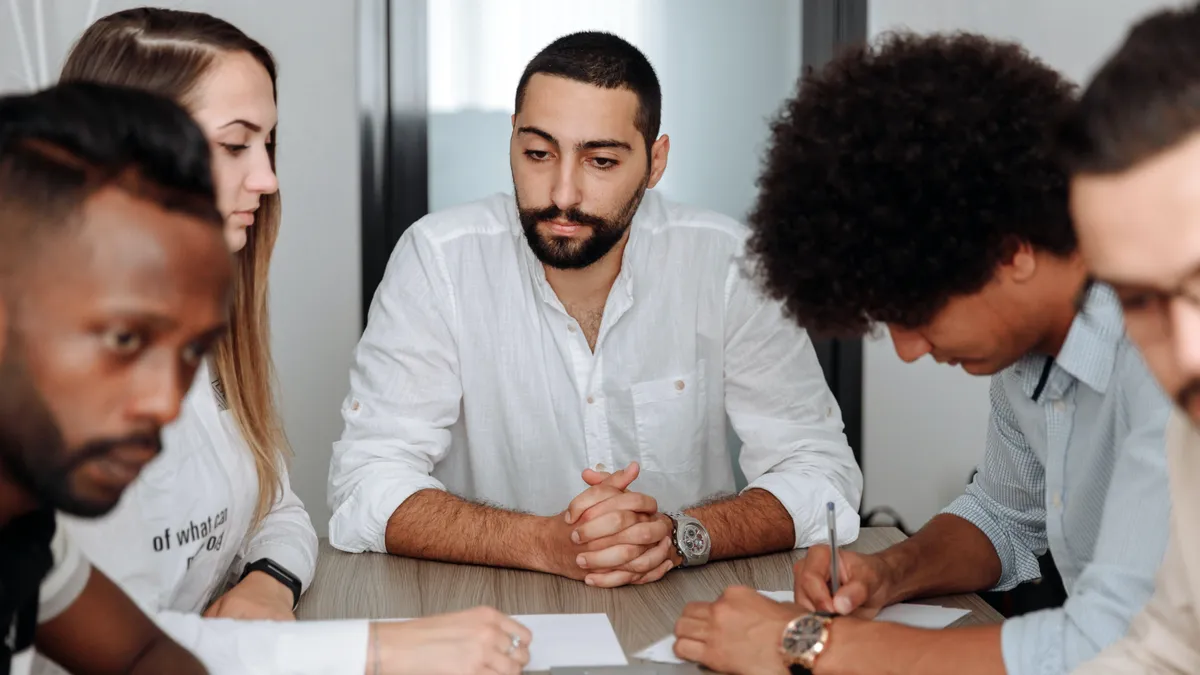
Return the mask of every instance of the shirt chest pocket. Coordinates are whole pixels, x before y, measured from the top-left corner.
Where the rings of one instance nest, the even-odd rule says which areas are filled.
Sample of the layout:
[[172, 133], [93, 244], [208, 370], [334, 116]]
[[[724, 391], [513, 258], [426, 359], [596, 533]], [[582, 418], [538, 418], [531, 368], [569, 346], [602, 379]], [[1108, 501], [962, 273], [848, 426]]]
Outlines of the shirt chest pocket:
[[641, 464], [644, 470], [663, 473], [684, 473], [693, 471], [698, 467], [704, 452], [704, 432], [707, 420], [703, 362], [699, 362], [695, 370], [670, 377], [634, 384], [632, 390], [636, 437]]

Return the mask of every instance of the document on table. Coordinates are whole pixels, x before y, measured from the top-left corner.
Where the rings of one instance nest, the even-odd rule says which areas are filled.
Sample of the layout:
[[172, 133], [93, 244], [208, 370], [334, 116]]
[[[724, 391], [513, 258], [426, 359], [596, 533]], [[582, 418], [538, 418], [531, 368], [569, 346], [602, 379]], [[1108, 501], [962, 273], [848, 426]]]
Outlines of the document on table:
[[[555, 667], [626, 666], [628, 662], [607, 615], [602, 613], [590, 614], [561, 614], [515, 615], [511, 618], [529, 629], [533, 637], [530, 647], [530, 663], [525, 667], [524, 671], [547, 671]], [[406, 621], [412, 619], [388, 619], [392, 621]]]
[[[893, 622], [921, 628], [934, 629], [945, 628], [967, 614], [970, 610], [902, 603], [885, 608], [879, 613], [875, 620]], [[635, 658], [663, 663], [685, 663], [674, 655], [675, 636], [669, 636], [634, 655]], [[759, 591], [764, 595], [779, 602], [791, 602], [794, 597], [792, 591]]]
[[558, 667], [583, 666], [623, 666], [628, 664], [624, 651], [617, 638], [607, 614], [584, 614], [519, 615], [511, 617], [529, 629], [533, 636], [530, 653], [531, 659], [525, 671], [544, 671]]

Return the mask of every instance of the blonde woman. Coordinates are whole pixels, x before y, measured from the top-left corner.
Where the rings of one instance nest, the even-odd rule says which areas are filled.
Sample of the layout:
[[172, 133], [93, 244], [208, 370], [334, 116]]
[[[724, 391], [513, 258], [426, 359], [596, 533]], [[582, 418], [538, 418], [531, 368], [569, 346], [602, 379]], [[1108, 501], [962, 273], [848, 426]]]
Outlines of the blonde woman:
[[405, 623], [331, 622], [284, 625], [314, 574], [318, 543], [310, 519], [288, 484], [287, 449], [275, 401], [268, 335], [267, 282], [270, 257], [280, 226], [280, 200], [274, 166], [274, 138], [276, 122], [276, 67], [270, 51], [227, 22], [203, 13], [143, 8], [115, 13], [99, 20], [82, 35], [66, 59], [61, 79], [95, 81], [147, 89], [176, 100], [192, 114], [211, 143], [218, 205], [236, 270], [229, 329], [207, 364], [200, 369], [177, 423], [164, 431], [164, 455], [148, 467], [111, 515], [96, 522], [62, 518], [86, 555], [150, 613], [176, 639], [197, 653], [213, 673], [255, 672], [324, 673], [517, 673], [528, 660], [529, 631], [497, 612], [485, 609]]

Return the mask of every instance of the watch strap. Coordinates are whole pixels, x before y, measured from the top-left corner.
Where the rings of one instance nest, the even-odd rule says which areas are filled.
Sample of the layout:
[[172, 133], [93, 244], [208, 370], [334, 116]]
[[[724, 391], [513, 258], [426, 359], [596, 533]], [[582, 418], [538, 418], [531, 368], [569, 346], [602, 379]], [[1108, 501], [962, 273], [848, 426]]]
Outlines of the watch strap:
[[671, 537], [675, 550], [682, 560], [682, 567], [694, 567], [704, 565], [709, 561], [711, 554], [711, 540], [707, 541], [707, 549], [702, 556], [689, 556], [682, 547], [680, 540], [681, 525], [694, 525], [703, 531], [707, 540], [708, 536], [707, 529], [700, 520], [686, 513], [680, 512], [670, 512], [665, 514], [672, 520], [672, 530]]
[[688, 560], [687, 556], [681, 547], [678, 539], [679, 519], [683, 514], [676, 512], [669, 512], [665, 514], [672, 522], [671, 540], [673, 548], [682, 561], [682, 567], [688, 567]]
[[293, 595], [293, 602], [292, 609], [294, 610], [298, 605], [302, 589], [302, 585], [298, 577], [285, 568], [269, 558], [262, 558], [246, 565], [239, 581], [243, 579], [252, 572], [262, 572], [277, 580], [291, 591]]

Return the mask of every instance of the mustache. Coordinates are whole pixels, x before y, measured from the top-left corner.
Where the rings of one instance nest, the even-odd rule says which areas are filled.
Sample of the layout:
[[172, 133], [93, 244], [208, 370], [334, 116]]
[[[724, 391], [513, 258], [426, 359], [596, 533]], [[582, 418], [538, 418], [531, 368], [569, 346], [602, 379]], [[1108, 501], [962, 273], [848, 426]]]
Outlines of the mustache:
[[525, 210], [526, 216], [530, 219], [537, 222], [564, 219], [577, 224], [586, 225], [596, 228], [607, 228], [608, 222], [603, 218], [590, 214], [585, 213], [574, 207], [565, 211], [552, 204], [546, 207], [539, 209]]
[[160, 454], [162, 449], [161, 433], [157, 431], [132, 434], [121, 438], [91, 440], [79, 448], [73, 455], [67, 469], [72, 469], [94, 459], [103, 458], [124, 447], [138, 447], [152, 450], [154, 455]]
[[1193, 379], [1188, 382], [1179, 392], [1176, 396], [1176, 401], [1179, 406], [1184, 409], [1188, 409], [1190, 403], [1195, 397], [1200, 396], [1200, 379]]

